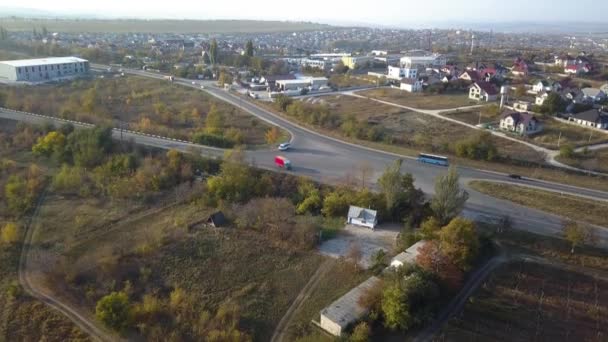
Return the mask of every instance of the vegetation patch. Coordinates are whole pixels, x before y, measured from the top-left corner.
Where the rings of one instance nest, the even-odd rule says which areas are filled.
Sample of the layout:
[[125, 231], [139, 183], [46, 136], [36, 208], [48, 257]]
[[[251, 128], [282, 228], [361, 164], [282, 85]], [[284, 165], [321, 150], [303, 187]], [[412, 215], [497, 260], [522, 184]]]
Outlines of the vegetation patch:
[[358, 94], [369, 97], [414, 108], [432, 110], [447, 109], [474, 105], [478, 105], [478, 102], [468, 98], [468, 95], [461, 91], [450, 93], [439, 94], [421, 93], [411, 93], [396, 89], [386, 88], [369, 90], [358, 92]]
[[596, 201], [576, 196], [556, 193], [522, 186], [500, 183], [480, 181], [473, 181], [469, 183], [471, 188], [488, 195], [513, 202], [521, 205], [534, 208], [548, 212], [574, 220], [581, 220], [601, 226], [606, 224], [606, 212], [608, 209], [608, 202]]

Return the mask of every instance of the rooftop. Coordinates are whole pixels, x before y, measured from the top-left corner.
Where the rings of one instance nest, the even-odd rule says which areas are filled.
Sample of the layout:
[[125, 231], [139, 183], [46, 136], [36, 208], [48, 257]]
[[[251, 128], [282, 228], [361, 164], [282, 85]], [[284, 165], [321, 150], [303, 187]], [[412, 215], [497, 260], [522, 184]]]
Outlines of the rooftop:
[[321, 311], [321, 315], [326, 317], [333, 322], [343, 327], [347, 326], [351, 323], [357, 320], [366, 313], [367, 308], [363, 307], [358, 303], [360, 298], [365, 294], [368, 289], [372, 288], [380, 282], [379, 278], [373, 276], [354, 288]]
[[408, 248], [407, 250], [401, 253], [400, 253], [393, 258], [392, 261], [398, 261], [404, 264], [406, 263], [410, 263], [412, 264], [416, 263], [417, 256], [419, 255], [419, 248], [423, 246], [427, 243], [426, 240], [421, 240], [416, 243]]
[[16, 60], [0, 61], [0, 64], [5, 64], [10, 65], [16, 67], [22, 67], [43, 65], [58, 64], [67, 63], [84, 62], [88, 62], [87, 60], [76, 57], [47, 57], [49, 58], [30, 59]]

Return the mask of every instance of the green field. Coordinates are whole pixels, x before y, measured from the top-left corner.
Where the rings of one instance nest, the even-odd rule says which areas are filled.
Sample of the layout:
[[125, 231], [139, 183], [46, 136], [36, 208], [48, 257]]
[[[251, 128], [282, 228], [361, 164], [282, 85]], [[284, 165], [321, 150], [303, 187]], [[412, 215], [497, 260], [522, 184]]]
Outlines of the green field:
[[0, 18], [0, 25], [9, 30], [30, 31], [34, 28], [46, 27], [50, 32], [68, 32], [72, 33], [87, 32], [99, 32], [126, 33], [135, 32], [158, 33], [261, 33], [307, 31], [322, 29], [327, 30], [331, 26], [306, 22], [270, 21], [238, 20], [147, 20], [125, 19], [110, 19], [106, 20], [96, 19], [38, 19], [16, 18]]

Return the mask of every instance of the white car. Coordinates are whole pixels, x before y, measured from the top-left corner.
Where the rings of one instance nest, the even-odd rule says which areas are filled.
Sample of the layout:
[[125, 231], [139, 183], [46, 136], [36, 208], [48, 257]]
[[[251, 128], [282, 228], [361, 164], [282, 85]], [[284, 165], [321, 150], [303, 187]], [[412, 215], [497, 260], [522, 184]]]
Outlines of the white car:
[[205, 89], [205, 86], [203, 85], [201, 85], [201, 89]]
[[196, 82], [192, 81], [192, 85], [196, 85]]
[[278, 150], [282, 151], [286, 151], [290, 149], [291, 147], [290, 143], [283, 143], [278, 146]]

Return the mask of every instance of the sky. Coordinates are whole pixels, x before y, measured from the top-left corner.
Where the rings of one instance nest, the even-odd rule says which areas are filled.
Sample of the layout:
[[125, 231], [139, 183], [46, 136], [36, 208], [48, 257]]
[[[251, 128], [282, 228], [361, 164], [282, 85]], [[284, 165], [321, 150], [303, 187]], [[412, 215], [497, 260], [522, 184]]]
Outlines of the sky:
[[570, 0], [482, 0], [478, 1], [454, 0], [305, 0], [300, 1], [286, 0], [173, 0], [169, 1], [131, 0], [76, 1], [72, 0], [20, 0], [12, 3], [10, 7], [29, 8], [51, 12], [55, 14], [77, 14], [116, 17], [199, 19], [240, 19], [310, 21], [329, 23], [355, 23], [405, 27], [429, 23], [454, 22], [499, 22], [532, 21], [550, 22], [559, 21], [588, 21], [605, 22], [608, 11], [608, 0], [578, 0], [574, 3]]

